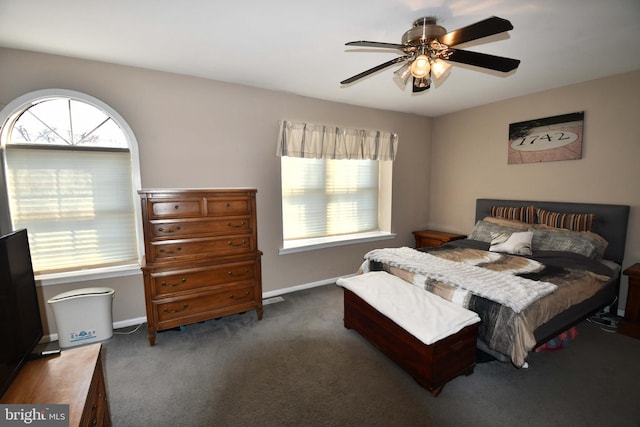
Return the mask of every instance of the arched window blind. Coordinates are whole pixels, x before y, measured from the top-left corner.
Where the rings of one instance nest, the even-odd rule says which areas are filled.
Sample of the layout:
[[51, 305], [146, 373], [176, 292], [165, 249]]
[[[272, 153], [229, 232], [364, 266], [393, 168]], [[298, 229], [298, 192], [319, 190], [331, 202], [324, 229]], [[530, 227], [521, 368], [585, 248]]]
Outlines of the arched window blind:
[[132, 149], [134, 142], [124, 120], [100, 101], [76, 92], [57, 90], [33, 92], [13, 102], [2, 126], [1, 138], [11, 225], [13, 229], [27, 228], [34, 270], [39, 274], [69, 272], [81, 274], [91, 269], [138, 264], [139, 252], [134, 189], [136, 185]]
[[112, 151], [48, 149], [30, 149], [12, 146], [6, 150], [8, 169], [8, 186], [13, 224], [15, 229], [27, 228], [34, 267], [36, 272], [48, 272], [137, 262], [138, 256], [136, 243], [135, 214], [131, 193], [132, 184], [130, 155], [128, 151]]

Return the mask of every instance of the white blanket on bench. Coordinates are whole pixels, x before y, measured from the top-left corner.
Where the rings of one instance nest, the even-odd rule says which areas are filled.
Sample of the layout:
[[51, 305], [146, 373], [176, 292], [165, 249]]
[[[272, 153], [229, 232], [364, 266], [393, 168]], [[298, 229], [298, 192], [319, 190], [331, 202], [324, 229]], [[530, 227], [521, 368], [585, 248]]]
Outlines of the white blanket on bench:
[[458, 332], [465, 327], [481, 321], [476, 313], [449, 302], [438, 296], [424, 291], [393, 275], [380, 271], [376, 271], [337, 280], [338, 285], [353, 292], [378, 311], [424, 343], [429, 345]]

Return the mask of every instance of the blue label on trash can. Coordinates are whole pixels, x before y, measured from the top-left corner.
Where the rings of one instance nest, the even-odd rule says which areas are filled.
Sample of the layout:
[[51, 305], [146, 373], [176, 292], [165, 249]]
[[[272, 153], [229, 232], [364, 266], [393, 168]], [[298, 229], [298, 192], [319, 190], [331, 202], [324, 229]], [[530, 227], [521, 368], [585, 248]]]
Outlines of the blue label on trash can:
[[93, 329], [89, 330], [82, 330], [78, 332], [71, 332], [70, 337], [70, 342], [75, 342], [88, 340], [97, 338], [96, 337], [96, 331]]

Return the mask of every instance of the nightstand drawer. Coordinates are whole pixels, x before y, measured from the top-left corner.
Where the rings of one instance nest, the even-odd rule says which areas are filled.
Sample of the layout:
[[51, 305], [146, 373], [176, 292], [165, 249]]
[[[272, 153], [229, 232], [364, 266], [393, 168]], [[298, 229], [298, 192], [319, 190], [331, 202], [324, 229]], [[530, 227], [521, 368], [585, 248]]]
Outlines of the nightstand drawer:
[[621, 321], [618, 326], [617, 332], [621, 334], [640, 339], [640, 263], [636, 263], [623, 271], [623, 274], [628, 276], [628, 287], [627, 298], [624, 317]]

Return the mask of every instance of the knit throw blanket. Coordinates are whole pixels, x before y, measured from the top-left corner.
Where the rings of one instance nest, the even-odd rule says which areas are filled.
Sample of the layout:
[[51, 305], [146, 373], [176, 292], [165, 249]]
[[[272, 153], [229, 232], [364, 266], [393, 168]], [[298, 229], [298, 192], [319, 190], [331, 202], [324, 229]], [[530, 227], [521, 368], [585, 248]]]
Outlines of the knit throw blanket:
[[389, 248], [372, 250], [365, 255], [366, 260], [380, 262], [404, 270], [423, 275], [427, 279], [440, 281], [466, 290], [478, 296], [486, 298], [511, 308], [514, 312], [519, 313], [535, 301], [555, 291], [557, 286], [548, 282], [530, 280], [511, 274], [491, 270], [460, 262], [448, 260], [406, 247], [400, 248]]

